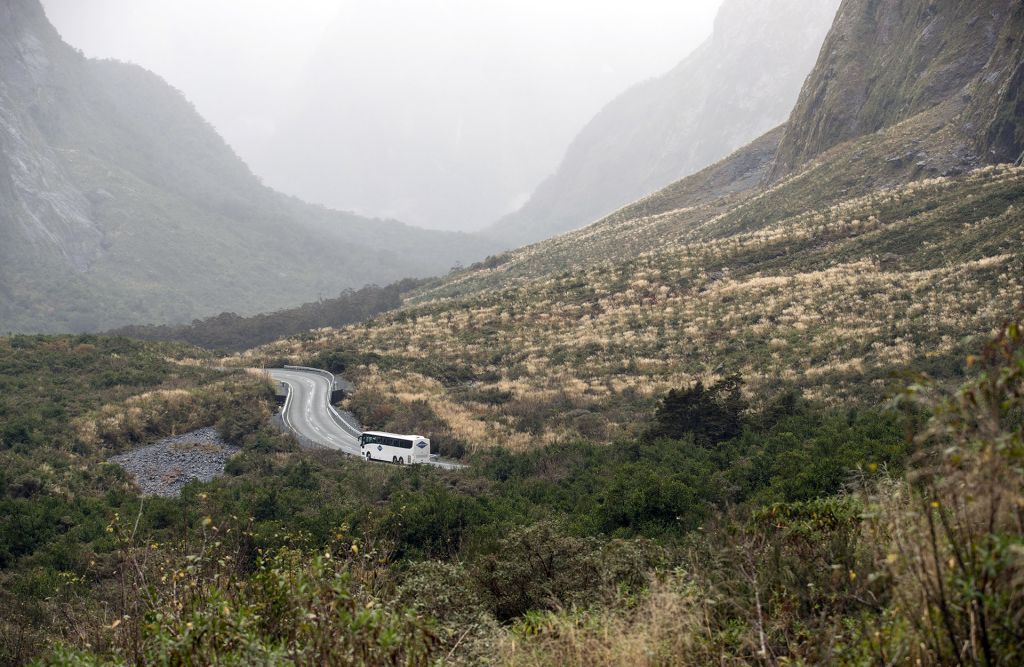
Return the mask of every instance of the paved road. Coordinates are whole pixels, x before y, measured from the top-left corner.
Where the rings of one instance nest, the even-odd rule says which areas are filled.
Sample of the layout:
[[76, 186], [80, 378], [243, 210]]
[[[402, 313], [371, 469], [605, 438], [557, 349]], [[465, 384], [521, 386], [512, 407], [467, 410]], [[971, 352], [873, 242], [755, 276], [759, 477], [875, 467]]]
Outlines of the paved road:
[[[287, 385], [289, 392], [282, 414], [286, 426], [302, 437], [320, 446], [358, 456], [361, 454], [358, 440], [361, 430], [359, 425], [335, 409], [330, 402], [332, 383], [325, 374], [304, 370], [289, 368], [285, 369], [267, 369], [272, 378]], [[435, 460], [431, 464], [450, 469], [464, 467], [447, 461]]]
[[296, 433], [318, 445], [356, 455], [360, 454], [358, 437], [361, 432], [358, 424], [351, 424], [330, 406], [331, 383], [326, 376], [307, 371], [287, 369], [269, 369], [272, 378], [287, 385], [290, 390], [282, 413], [285, 424]]

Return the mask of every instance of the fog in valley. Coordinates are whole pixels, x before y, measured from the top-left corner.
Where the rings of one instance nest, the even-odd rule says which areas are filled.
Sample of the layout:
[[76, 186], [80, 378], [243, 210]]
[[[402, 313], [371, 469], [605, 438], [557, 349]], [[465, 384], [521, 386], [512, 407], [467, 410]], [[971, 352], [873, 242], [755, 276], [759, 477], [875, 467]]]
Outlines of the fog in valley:
[[299, 2], [112, 0], [44, 0], [48, 15], [65, 40], [88, 55], [140, 63], [180, 89], [265, 183], [284, 192], [331, 207], [441, 229], [478, 230], [519, 207], [543, 179], [554, 172], [570, 141], [606, 103], [633, 84], [669, 71], [709, 35], [720, 0], [636, 0], [630, 3], [607, 0], [436, 0], [303, 0]]

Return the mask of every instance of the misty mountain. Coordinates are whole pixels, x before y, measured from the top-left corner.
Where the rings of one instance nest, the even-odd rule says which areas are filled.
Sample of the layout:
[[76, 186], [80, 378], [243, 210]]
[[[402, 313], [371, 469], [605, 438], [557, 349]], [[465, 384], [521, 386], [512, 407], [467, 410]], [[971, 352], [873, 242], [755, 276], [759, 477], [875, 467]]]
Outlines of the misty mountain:
[[245, 314], [291, 305], [365, 284], [444, 273], [454, 264], [486, 256], [488, 244], [463, 235], [426, 232], [391, 221], [371, 220], [310, 205], [266, 189], [182, 95], [157, 76], [138, 67], [120, 62], [89, 60], [63, 42], [47, 20], [38, 0], [11, 0], [0, 6], [0, 237], [0, 331], [91, 330], [138, 322], [172, 323], [228, 310]]
[[[425, 3], [418, 0], [347, 3], [324, 35], [304, 73], [295, 81], [293, 94], [280, 102], [274, 129], [265, 146], [246, 148], [255, 169], [274, 187], [312, 201], [369, 215], [387, 216], [431, 228], [477, 230], [521, 206], [558, 161], [569, 141], [611, 95], [649, 74], [652, 61], [671, 62], [655, 55], [666, 50], [665, 31], [651, 30], [645, 8], [658, 2], [614, 3], [558, 2], [541, 11], [542, 3], [482, 3], [472, 0]], [[676, 31], [680, 55], [697, 30], [687, 24]], [[648, 45], [636, 47], [649, 31]]]
[[832, 22], [839, 0], [727, 0], [722, 6], [711, 38], [669, 73], [631, 88], [605, 107], [573, 141], [556, 173], [545, 181], [522, 208], [493, 225], [487, 232], [510, 246], [535, 241], [585, 225], [646, 194], [651, 193], [718, 160], [786, 120]]

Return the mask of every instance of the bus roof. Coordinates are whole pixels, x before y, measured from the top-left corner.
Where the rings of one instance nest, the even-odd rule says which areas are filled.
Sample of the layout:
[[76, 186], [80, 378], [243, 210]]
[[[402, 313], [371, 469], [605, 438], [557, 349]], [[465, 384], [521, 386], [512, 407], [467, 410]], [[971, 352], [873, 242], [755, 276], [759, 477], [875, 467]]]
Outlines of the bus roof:
[[366, 435], [375, 435], [379, 436], [400, 438], [409, 439], [427, 439], [420, 435], [395, 434], [395, 433], [372, 431], [366, 431], [361, 434]]

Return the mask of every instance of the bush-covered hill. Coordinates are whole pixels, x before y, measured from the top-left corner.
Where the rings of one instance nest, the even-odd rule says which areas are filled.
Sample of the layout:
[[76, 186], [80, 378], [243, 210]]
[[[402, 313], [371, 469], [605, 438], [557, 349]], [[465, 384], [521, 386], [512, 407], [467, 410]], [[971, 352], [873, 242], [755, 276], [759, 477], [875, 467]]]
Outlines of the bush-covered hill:
[[[54, 436], [38, 440], [4, 434], [0, 483], [0, 604], [0, 658], [11, 664], [42, 656], [44, 664], [239, 664], [262, 660], [291, 664], [622, 665], [801, 662], [860, 665], [891, 654], [932, 666], [962, 658], [1011, 666], [1021, 651], [1013, 620], [1022, 608], [1019, 518], [1024, 337], [1012, 324], [970, 362], [968, 383], [954, 395], [920, 383], [903, 394], [904, 413], [830, 408], [791, 395], [757, 409], [735, 399], [733, 382], [679, 388], [643, 417], [649, 434], [608, 448], [578, 441], [524, 454], [493, 450], [462, 472], [368, 464], [329, 452], [289, 452], [289, 442], [266, 431], [267, 397], [259, 382], [195, 366], [194, 350], [96, 337], [3, 339], [0, 346], [7, 395], [22, 395], [36, 413], [31, 431]], [[98, 462], [106, 452], [199, 423], [213, 424], [246, 447], [221, 480], [186, 487], [181, 498], [140, 498], [122, 472]], [[72, 389], [57, 371], [69, 368], [81, 382]]]
[[[390, 403], [399, 416], [422, 404], [419, 414], [434, 414], [439, 430], [475, 449], [497, 446], [525, 449], [578, 436], [605, 442], [636, 434], [637, 418], [669, 387], [740, 372], [751, 400], [761, 403], [790, 387], [810, 398], [835, 404], [874, 403], [884, 398], [893, 373], [908, 366], [951, 380], [957, 376], [958, 360], [1024, 301], [1024, 170], [996, 166], [958, 177], [929, 179], [801, 212], [798, 198], [786, 194], [804, 186], [798, 179], [696, 225], [689, 210], [588, 228], [568, 238], [512, 253], [494, 268], [481, 268], [412, 295], [405, 307], [360, 325], [277, 342], [241, 359], [313, 360], [319, 355], [347, 355], [348, 372], [360, 386], [351, 406]], [[384, 426], [390, 417], [367, 412], [370, 426]]]
[[133, 325], [111, 331], [109, 335], [122, 336], [142, 340], [183, 342], [212, 350], [242, 351], [281, 338], [324, 327], [338, 327], [363, 321], [381, 313], [401, 306], [402, 295], [425, 282], [409, 279], [383, 287], [372, 285], [356, 290], [348, 290], [334, 298], [307, 303], [295, 308], [245, 317], [232, 313], [225, 313], [193, 322], [189, 325], [172, 326], [168, 325], [155, 326]]

